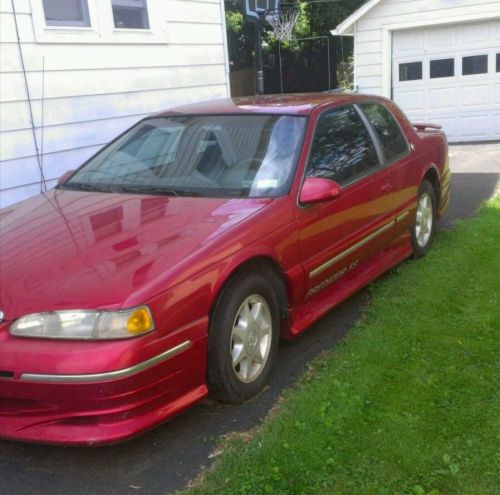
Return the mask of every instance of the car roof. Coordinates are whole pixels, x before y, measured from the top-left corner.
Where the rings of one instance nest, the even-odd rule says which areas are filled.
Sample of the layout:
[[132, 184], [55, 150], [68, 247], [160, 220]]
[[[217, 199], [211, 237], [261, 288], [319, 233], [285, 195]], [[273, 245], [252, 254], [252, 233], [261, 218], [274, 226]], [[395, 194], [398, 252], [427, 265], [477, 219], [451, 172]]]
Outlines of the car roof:
[[323, 105], [335, 103], [340, 105], [369, 99], [383, 100], [378, 96], [352, 94], [312, 93], [302, 94], [266, 95], [221, 99], [183, 105], [155, 114], [156, 117], [163, 117], [185, 115], [228, 114], [270, 114], [293, 115], [308, 115], [316, 108]]

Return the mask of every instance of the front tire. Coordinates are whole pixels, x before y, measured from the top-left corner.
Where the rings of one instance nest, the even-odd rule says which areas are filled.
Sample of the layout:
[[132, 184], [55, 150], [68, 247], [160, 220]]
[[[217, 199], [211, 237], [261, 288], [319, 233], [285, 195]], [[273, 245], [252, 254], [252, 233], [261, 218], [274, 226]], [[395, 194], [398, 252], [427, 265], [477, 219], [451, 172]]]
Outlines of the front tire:
[[411, 242], [413, 250], [413, 258], [419, 258], [425, 256], [429, 250], [435, 233], [436, 215], [436, 201], [434, 189], [432, 185], [429, 181], [423, 181], [419, 189], [416, 212], [413, 224], [411, 230]]
[[257, 395], [265, 384], [277, 352], [279, 335], [279, 306], [273, 284], [258, 272], [254, 273], [245, 271], [233, 277], [222, 290], [216, 303], [210, 323], [207, 364], [207, 381], [209, 390], [216, 399], [229, 403], [238, 403]]

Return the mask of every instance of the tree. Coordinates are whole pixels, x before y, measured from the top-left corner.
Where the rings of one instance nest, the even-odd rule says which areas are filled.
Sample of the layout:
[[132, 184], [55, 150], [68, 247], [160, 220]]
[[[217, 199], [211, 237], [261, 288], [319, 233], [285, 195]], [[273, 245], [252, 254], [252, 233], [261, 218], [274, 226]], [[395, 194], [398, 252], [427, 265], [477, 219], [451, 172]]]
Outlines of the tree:
[[[330, 35], [330, 31], [338, 25], [363, 4], [365, 0], [311, 0], [311, 2], [296, 0], [287, 0], [286, 5], [283, 1], [283, 8], [295, 7], [300, 9], [300, 15], [293, 32], [294, 38], [306, 38], [322, 36], [328, 36], [331, 50], [330, 59], [332, 70], [330, 77], [333, 87], [348, 84], [344, 76], [349, 73], [349, 62], [352, 58], [353, 45], [351, 37], [339, 37]], [[283, 42], [280, 47], [281, 55], [286, 62], [287, 70], [286, 79], [289, 84], [285, 91], [319, 90], [326, 89], [323, 81], [319, 81], [324, 73], [326, 64], [322, 62], [326, 56], [324, 39], [323, 42]], [[242, 0], [226, 0], [225, 4], [231, 66], [231, 71], [253, 66], [255, 47], [255, 25], [244, 21]], [[275, 62], [278, 44], [270, 27], [263, 34], [266, 58], [270, 62], [266, 63], [266, 87], [272, 92], [279, 90], [279, 72]], [[341, 74], [336, 70], [341, 66]]]
[[308, 36], [317, 36], [329, 34], [331, 30], [343, 21], [363, 4], [366, 0], [323, 0], [325, 1], [311, 3], [305, 2], [297, 2], [305, 7], [302, 11], [304, 16], [308, 17], [309, 31]]

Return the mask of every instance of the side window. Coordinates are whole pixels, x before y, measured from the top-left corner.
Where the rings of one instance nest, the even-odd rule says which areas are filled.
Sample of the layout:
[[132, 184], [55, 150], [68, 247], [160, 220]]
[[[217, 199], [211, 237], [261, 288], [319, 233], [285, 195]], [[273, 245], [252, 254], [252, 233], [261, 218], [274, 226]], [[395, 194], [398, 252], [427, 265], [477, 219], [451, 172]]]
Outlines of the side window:
[[320, 116], [317, 124], [306, 173], [307, 177], [322, 177], [332, 179], [342, 185], [376, 167], [379, 163], [375, 147], [367, 130], [360, 117], [354, 108], [350, 106], [329, 111]]
[[68, 0], [64, 1], [58, 0], [43, 0], [43, 5], [45, 20], [47, 26], [67, 26], [90, 27], [90, 21], [87, 0]]
[[365, 103], [360, 105], [363, 111], [375, 130], [381, 142], [386, 159], [391, 160], [400, 155], [408, 151], [408, 147], [407, 142], [400, 127], [390, 112], [382, 105], [378, 103]]
[[149, 29], [149, 23], [146, 0], [112, 0], [112, 8], [115, 28], [126, 29]]

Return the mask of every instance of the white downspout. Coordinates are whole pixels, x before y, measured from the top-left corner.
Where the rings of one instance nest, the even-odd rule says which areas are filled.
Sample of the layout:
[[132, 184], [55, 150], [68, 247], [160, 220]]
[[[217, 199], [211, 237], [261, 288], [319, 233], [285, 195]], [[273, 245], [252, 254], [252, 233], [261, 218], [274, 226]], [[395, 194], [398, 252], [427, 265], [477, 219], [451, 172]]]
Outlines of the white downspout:
[[220, 2], [221, 26], [224, 52], [224, 60], [226, 81], [227, 95], [229, 97], [231, 96], [230, 79], [229, 57], [226, 27], [224, 0], [220, 0]]

